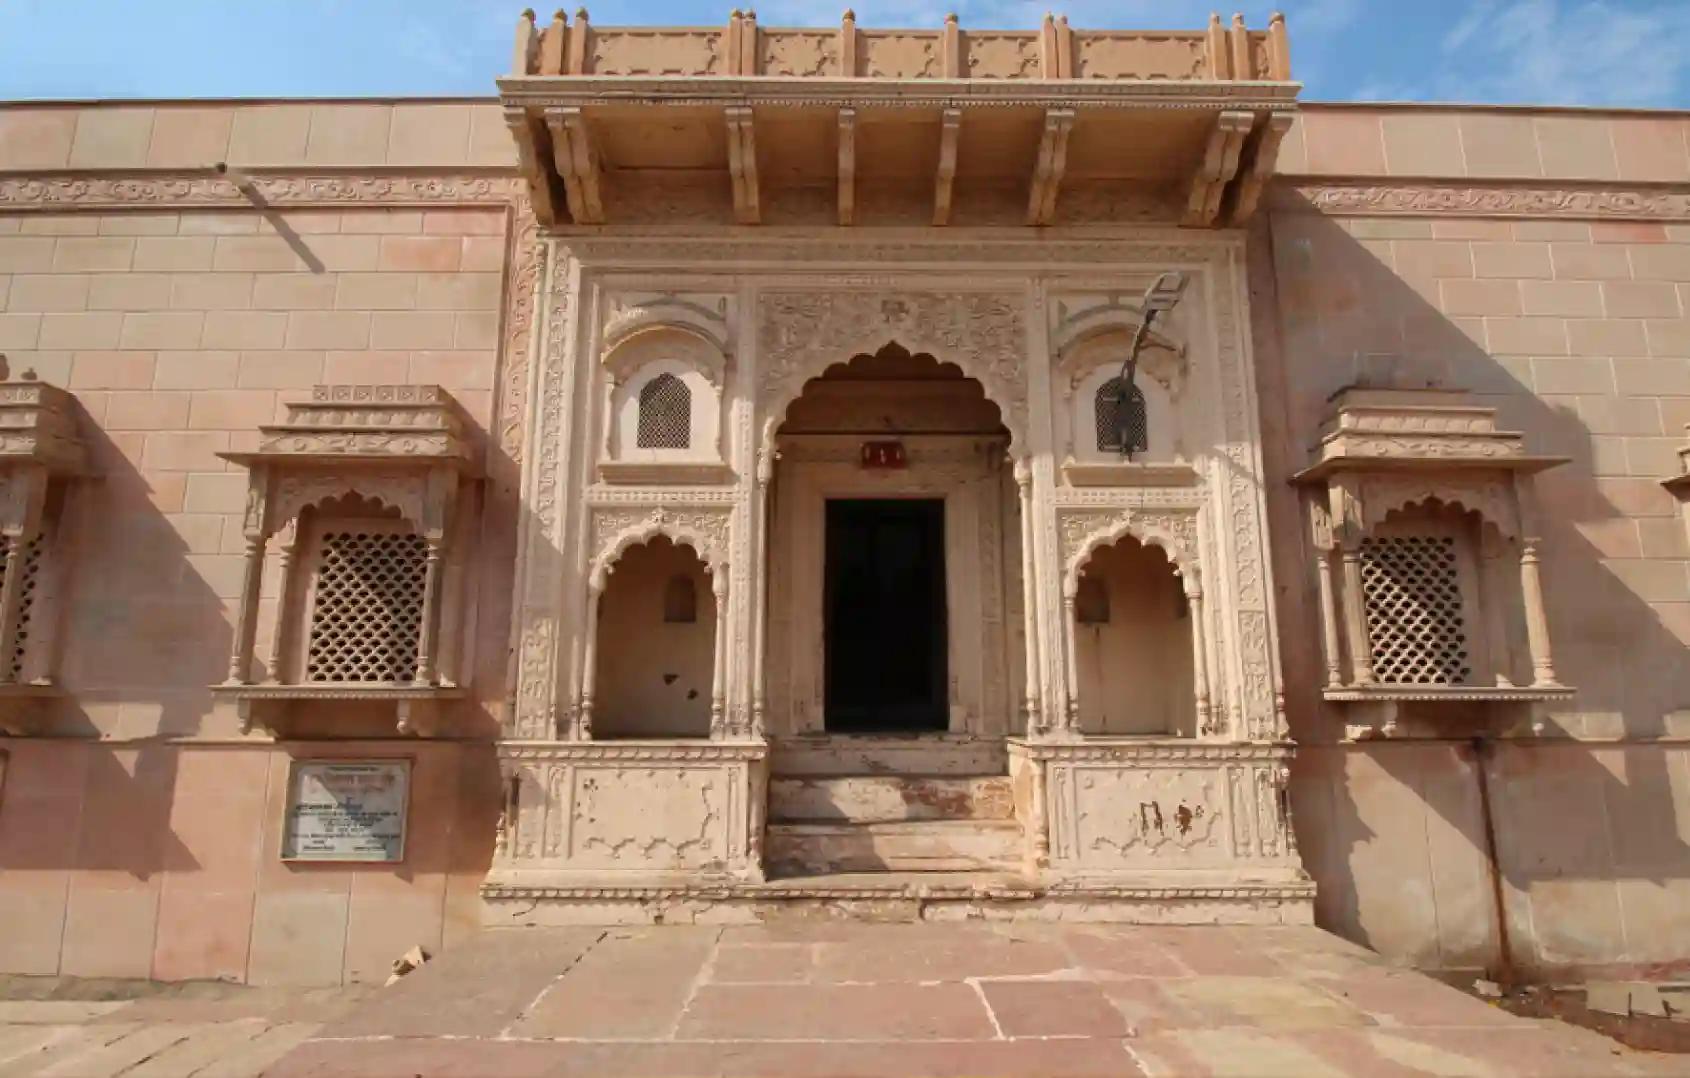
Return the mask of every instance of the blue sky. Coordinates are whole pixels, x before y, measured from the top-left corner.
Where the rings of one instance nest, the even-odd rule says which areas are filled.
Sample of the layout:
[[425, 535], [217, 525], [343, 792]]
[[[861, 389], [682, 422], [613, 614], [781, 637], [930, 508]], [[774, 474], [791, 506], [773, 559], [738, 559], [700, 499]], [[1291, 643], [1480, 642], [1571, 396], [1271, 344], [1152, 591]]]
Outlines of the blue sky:
[[[512, 27], [522, 0], [0, 0], [0, 98], [491, 95], [494, 77], [508, 66]], [[1288, 14], [1295, 74], [1306, 84], [1306, 100], [1420, 100], [1690, 108], [1690, 3], [1685, 0], [1287, 0], [1271, 4], [1233, 2], [1252, 27], [1261, 28], [1276, 7]], [[760, 0], [758, 14], [763, 25], [835, 25], [846, 2], [854, 3], [860, 25], [938, 27], [948, 9], [957, 11], [965, 28], [1033, 28], [1047, 6], [1038, 0]], [[1071, 0], [1060, 8], [1076, 27], [1199, 28], [1214, 4], [1203, 0]], [[690, 25], [723, 23], [734, 0], [592, 0], [591, 19], [598, 24]]]

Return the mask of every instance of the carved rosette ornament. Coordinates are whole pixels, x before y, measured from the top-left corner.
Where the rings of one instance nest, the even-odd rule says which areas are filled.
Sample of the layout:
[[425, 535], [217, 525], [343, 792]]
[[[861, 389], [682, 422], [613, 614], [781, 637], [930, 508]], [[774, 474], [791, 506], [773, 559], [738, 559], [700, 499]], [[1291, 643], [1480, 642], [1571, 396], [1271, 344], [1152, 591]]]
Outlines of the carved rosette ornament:
[[[1474, 405], [1461, 390], [1350, 389], [1336, 395], [1310, 467], [1299, 473], [1315, 556], [1326, 678], [1325, 699], [1352, 709], [1346, 728], [1351, 737], [1404, 732], [1405, 706], [1445, 701], [1515, 703], [1558, 699], [1572, 694], [1555, 675], [1543, 602], [1531, 477], [1565, 459], [1528, 454], [1522, 434], [1498, 429], [1495, 409]], [[1528, 654], [1516, 655], [1508, 625], [1518, 619], [1524, 623]], [[1503, 554], [1511, 550], [1514, 570], [1505, 572]]]
[[[459, 575], [464, 555], [455, 542], [476, 475], [465, 417], [451, 396], [435, 385], [320, 385], [307, 401], [289, 403], [286, 421], [260, 427], [257, 451], [221, 455], [249, 470], [249, 486], [244, 521], [246, 564], [227, 681], [213, 690], [238, 702], [246, 728], [260, 721], [276, 730], [294, 702], [325, 699], [378, 700], [393, 704], [400, 732], [418, 733], [440, 700], [462, 695], [450, 677], [456, 668], [442, 642], [454, 633], [463, 588], [448, 590], [447, 579]], [[390, 559], [408, 549], [404, 540], [380, 537], [410, 533], [419, 544], [414, 618], [405, 613], [396, 624], [415, 625], [415, 638], [400, 649], [415, 648], [414, 672], [397, 680], [345, 679], [340, 673], [306, 675], [304, 662], [288, 655], [306, 612], [293, 609], [308, 589], [325, 602], [327, 547], [312, 561], [318, 567], [307, 585], [293, 579], [302, 569], [302, 514], [347, 499], [374, 503], [398, 514], [399, 523], [371, 519], [344, 537], [371, 563], [349, 571], [360, 592], [398, 587], [405, 571]], [[278, 546], [282, 578], [268, 661], [261, 665], [255, 653], [266, 557], [273, 540]], [[348, 612], [343, 634], [354, 637], [367, 620]], [[384, 654], [391, 650], [380, 641], [361, 642]], [[402, 602], [395, 591], [387, 605]]]

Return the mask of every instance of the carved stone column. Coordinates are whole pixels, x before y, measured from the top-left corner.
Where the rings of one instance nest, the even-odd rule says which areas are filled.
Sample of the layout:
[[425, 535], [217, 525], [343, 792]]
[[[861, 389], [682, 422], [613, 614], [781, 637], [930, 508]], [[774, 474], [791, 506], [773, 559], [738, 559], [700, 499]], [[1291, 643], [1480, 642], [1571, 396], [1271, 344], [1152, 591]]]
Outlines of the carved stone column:
[[1322, 637], [1327, 688], [1336, 688], [1342, 685], [1341, 649], [1338, 614], [1335, 595], [1333, 559], [1336, 552], [1333, 547], [1315, 548], [1315, 563], [1322, 628]]
[[599, 610], [606, 582], [596, 578], [589, 582], [587, 601], [585, 605], [585, 618], [581, 690], [573, 736], [579, 740], [592, 740], [592, 720], [596, 683]]
[[426, 539], [426, 554], [423, 598], [418, 643], [418, 680], [428, 684], [436, 684], [439, 680], [438, 665], [439, 615], [444, 539], [429, 535]]
[[712, 691], [710, 710], [710, 736], [715, 740], [726, 736], [725, 719], [726, 665], [728, 626], [728, 574], [726, 568], [716, 568], [712, 573], [712, 591], [714, 596], [716, 612], [713, 657]]
[[30, 539], [20, 532], [6, 536], [7, 542], [3, 582], [0, 586], [0, 684], [9, 684], [15, 681], [12, 662], [8, 658], [16, 653], [18, 628], [24, 566], [24, 554]]
[[1062, 725], [1065, 732], [1072, 734], [1079, 729], [1079, 682], [1077, 641], [1076, 580], [1064, 580], [1063, 584], [1064, 690]]
[[1519, 561], [1528, 643], [1534, 674], [1533, 687], [1559, 687], [1553, 664], [1539, 569], [1539, 538], [1528, 536], [1521, 539]]
[[[291, 537], [280, 541], [279, 592], [268, 664], [270, 681], [281, 680], [284, 666], [291, 659], [290, 638], [294, 631], [293, 604], [289, 601], [297, 568], [297, 560], [303, 543], [301, 521], [296, 520], [291, 526]], [[286, 530], [281, 535], [289, 535]]]
[[1194, 701], [1198, 736], [1214, 734], [1207, 664], [1207, 649], [1205, 629], [1205, 608], [1201, 584], [1194, 574], [1186, 573], [1183, 580], [1190, 622], [1193, 653], [1193, 673]]
[[[252, 665], [265, 556], [265, 539], [262, 534], [249, 532], [246, 537], [244, 573], [242, 591], [240, 596], [228, 676], [229, 681], [244, 684], [252, 684]], [[12, 577], [8, 575], [7, 586], [11, 585]]]
[[1502, 574], [1503, 541], [1492, 527], [1481, 525], [1479, 543], [1479, 562], [1476, 573], [1479, 592], [1477, 616], [1482, 617], [1488, 661], [1493, 670], [1496, 688], [1513, 688], [1511, 672], [1514, 668], [1513, 655], [1507, 639], [1505, 615], [1506, 605]]
[[766, 446], [757, 456], [756, 491], [753, 508], [756, 515], [752, 569], [753, 589], [752, 723], [751, 736], [759, 738], [766, 735], [766, 672], [770, 561], [768, 549], [768, 521], [772, 508], [772, 483], [774, 451]]
[[1026, 725], [1025, 736], [1033, 737], [1043, 732], [1044, 726], [1041, 713], [1041, 670], [1038, 627], [1033, 530], [1032, 475], [1029, 460], [1019, 456], [1012, 467], [1017, 486], [1020, 521], [1020, 544], [1025, 670], [1023, 712]]
[[1371, 657], [1371, 645], [1366, 621], [1359, 541], [1347, 538], [1342, 545], [1344, 613], [1352, 667], [1352, 679], [1355, 684], [1366, 685], [1375, 683], [1376, 679]]

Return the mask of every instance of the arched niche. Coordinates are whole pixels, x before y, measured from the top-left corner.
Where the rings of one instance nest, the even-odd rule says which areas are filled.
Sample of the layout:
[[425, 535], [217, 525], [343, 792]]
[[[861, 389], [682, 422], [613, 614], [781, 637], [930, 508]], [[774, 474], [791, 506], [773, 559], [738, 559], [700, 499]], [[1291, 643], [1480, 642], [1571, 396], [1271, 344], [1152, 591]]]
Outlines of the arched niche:
[[1075, 599], [1095, 595], [1091, 602], [1073, 606], [1078, 732], [1088, 736], [1150, 735], [1191, 736], [1196, 733], [1191, 606], [1182, 580], [1164, 551], [1126, 536], [1095, 547], [1077, 570]]
[[[1056, 344], [1056, 385], [1062, 402], [1058, 409], [1060, 436], [1070, 458], [1081, 463], [1109, 463], [1124, 459], [1121, 453], [1099, 444], [1096, 426], [1096, 404], [1099, 391], [1122, 372], [1124, 362], [1130, 354], [1138, 323], [1107, 312], [1089, 321], [1082, 315], [1077, 328], [1059, 335]], [[1143, 394], [1149, 440], [1145, 451], [1132, 454], [1135, 462], [1182, 463], [1189, 458], [1195, 439], [1180, 408], [1185, 395], [1188, 371], [1184, 346], [1154, 331], [1147, 334], [1140, 351], [1134, 387]]]
[[[597, 686], [592, 733], [595, 739], [658, 738], [705, 738], [710, 735], [717, 611], [709, 570], [693, 547], [660, 534], [623, 549], [612, 564], [598, 606]], [[697, 604], [693, 618], [671, 618], [671, 603], [678, 586], [684, 586]]]
[[[626, 329], [608, 342], [601, 362], [606, 375], [606, 424], [600, 473], [607, 479], [654, 477], [684, 480], [685, 474], [666, 475], [661, 466], [721, 466], [725, 459], [723, 441], [727, 355], [723, 340], [695, 326], [671, 322], [643, 323]], [[688, 406], [683, 435], [655, 440], [641, 438], [642, 416], [652, 408], [654, 386], [677, 385]], [[655, 472], [630, 471], [658, 466]]]

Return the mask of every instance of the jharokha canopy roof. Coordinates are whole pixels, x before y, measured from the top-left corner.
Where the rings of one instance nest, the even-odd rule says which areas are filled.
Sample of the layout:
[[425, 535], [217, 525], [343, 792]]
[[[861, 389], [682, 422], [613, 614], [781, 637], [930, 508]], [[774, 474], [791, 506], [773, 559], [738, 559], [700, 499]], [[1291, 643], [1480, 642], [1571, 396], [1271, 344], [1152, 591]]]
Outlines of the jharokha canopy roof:
[[604, 28], [591, 25], [583, 9], [570, 21], [561, 11], [544, 27], [527, 11], [518, 22], [513, 73], [498, 82], [539, 218], [546, 225], [632, 224], [667, 221], [754, 224], [1058, 224], [1083, 221], [1163, 222], [1202, 228], [1237, 224], [1254, 211], [1293, 113], [1299, 85], [1292, 82], [1285, 22], [1276, 14], [1264, 33], [1211, 16], [1207, 29], [1189, 32], [1083, 31], [1050, 14], [1035, 31], [966, 31], [952, 14], [938, 30], [860, 29], [848, 10], [837, 29], [762, 28], [753, 13], [733, 12], [725, 26], [696, 28]]

